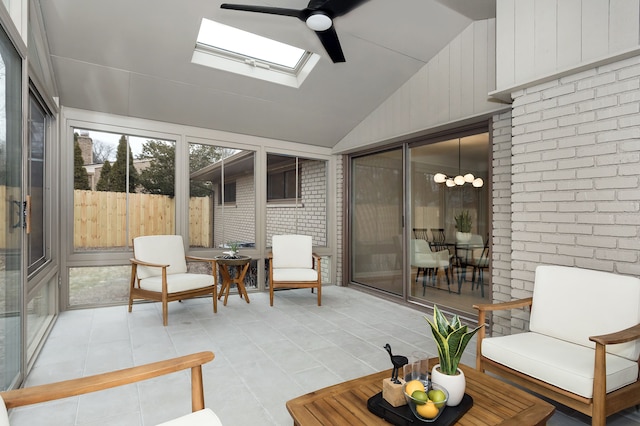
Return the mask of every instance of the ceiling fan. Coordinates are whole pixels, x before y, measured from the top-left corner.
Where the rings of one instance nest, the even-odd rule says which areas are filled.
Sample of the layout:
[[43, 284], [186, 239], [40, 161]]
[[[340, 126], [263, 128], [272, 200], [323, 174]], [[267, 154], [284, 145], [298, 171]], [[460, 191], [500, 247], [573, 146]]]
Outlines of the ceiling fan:
[[294, 9], [264, 6], [258, 6], [221, 3], [221, 9], [227, 9], [262, 13], [286, 16], [295, 17], [306, 23], [311, 30], [315, 31], [328, 54], [334, 63], [341, 62], [346, 62], [337, 34], [333, 25], [333, 19], [349, 12], [368, 0], [310, 0], [306, 8], [300, 10]]

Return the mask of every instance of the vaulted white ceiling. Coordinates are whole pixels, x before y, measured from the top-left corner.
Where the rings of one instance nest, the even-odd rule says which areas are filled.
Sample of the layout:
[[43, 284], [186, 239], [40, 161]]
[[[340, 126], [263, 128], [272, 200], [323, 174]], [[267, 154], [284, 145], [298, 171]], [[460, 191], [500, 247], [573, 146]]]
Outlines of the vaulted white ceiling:
[[[495, 0], [370, 0], [334, 22], [347, 62], [335, 64], [329, 59], [315, 34], [296, 18], [219, 9], [222, 0], [56, 0], [40, 2], [60, 104], [69, 107], [162, 121], [328, 147], [332, 147], [459, 33], [474, 20], [495, 17]], [[190, 63], [200, 22], [203, 17], [246, 30], [320, 54], [322, 58], [300, 88], [296, 89], [205, 67]], [[308, 4], [305, 0], [229, 0], [225, 2], [302, 9]]]

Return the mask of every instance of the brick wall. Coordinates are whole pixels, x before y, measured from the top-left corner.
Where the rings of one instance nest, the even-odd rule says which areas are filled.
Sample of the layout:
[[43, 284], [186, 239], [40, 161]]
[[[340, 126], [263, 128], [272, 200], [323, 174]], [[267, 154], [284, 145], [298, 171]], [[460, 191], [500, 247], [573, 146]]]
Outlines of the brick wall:
[[[492, 168], [492, 239], [492, 278], [493, 302], [500, 302], [512, 300], [511, 289], [511, 141], [512, 122], [511, 117], [511, 110], [493, 117], [492, 134], [493, 163]], [[493, 332], [499, 334], [510, 334], [511, 326], [511, 313], [507, 311], [501, 311], [493, 315]]]
[[326, 196], [327, 192], [327, 162], [319, 160], [300, 160], [301, 191], [299, 208], [295, 208], [294, 204], [282, 206], [276, 204], [268, 205], [267, 210], [267, 243], [270, 247], [272, 235], [298, 233], [312, 236], [314, 246], [327, 246], [327, 224], [326, 220], [327, 212]]
[[334, 261], [336, 272], [335, 284], [339, 286], [344, 285], [343, 278], [343, 249], [344, 239], [343, 241], [344, 224], [346, 219], [343, 215], [344, 180], [344, 156], [338, 156], [336, 159], [336, 181], [335, 185], [336, 189], [336, 242], [337, 252]]
[[[530, 296], [532, 291], [535, 267], [541, 264], [575, 266], [640, 277], [640, 127], [640, 58], [635, 57], [567, 76], [513, 93], [512, 117], [511, 290], [512, 298]], [[526, 317], [520, 320], [512, 319], [511, 326], [515, 329], [526, 327]], [[493, 298], [506, 298], [506, 292], [497, 288]], [[503, 271], [494, 267], [494, 278]]]

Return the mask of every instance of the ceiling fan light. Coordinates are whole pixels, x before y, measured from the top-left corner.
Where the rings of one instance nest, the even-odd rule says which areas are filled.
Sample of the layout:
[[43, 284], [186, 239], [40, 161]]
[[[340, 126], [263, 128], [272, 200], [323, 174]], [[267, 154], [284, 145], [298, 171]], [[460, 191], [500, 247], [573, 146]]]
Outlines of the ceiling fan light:
[[306, 19], [306, 23], [309, 28], [315, 31], [325, 31], [332, 27], [332, 21], [330, 17], [322, 13], [316, 13], [311, 15]]
[[478, 188], [483, 186], [484, 182], [483, 183], [483, 179], [479, 178], [476, 178], [472, 183], [473, 186]]
[[471, 183], [473, 182], [475, 178], [473, 174], [469, 173], [468, 173], [464, 175], [464, 181], [467, 183]]
[[439, 183], [443, 183], [445, 182], [447, 178], [445, 174], [441, 173], [436, 173], [434, 176], [434, 182]]
[[446, 180], [446, 186], [448, 187], [452, 187], [456, 186], [456, 185], [453, 179], [450, 178]]
[[459, 186], [462, 185], [464, 185], [465, 181], [464, 177], [461, 175], [459, 175], [454, 178], [454, 183]]

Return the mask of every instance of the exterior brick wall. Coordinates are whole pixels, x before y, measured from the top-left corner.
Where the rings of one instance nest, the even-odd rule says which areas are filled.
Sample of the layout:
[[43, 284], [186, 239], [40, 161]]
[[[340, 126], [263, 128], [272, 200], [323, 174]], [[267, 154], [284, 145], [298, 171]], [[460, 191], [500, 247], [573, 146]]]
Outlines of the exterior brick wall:
[[[640, 57], [635, 57], [581, 72], [514, 92], [512, 110], [512, 214], [511, 298], [527, 297], [532, 294], [535, 267], [541, 264], [566, 265], [636, 276], [640, 276], [640, 172]], [[512, 329], [526, 329], [526, 318], [511, 321]], [[495, 290], [494, 298], [503, 298], [507, 293]]]
[[249, 242], [255, 242], [255, 189], [253, 176], [247, 176], [236, 180], [236, 200], [235, 205], [224, 205], [224, 216], [222, 213], [222, 207], [218, 202], [218, 193], [214, 198], [214, 248], [232, 241]]
[[[511, 133], [512, 127], [511, 110], [493, 117], [492, 136], [493, 161], [492, 168], [492, 198], [493, 202], [492, 211], [492, 278], [493, 302], [499, 302], [512, 300], [511, 289], [511, 171]], [[509, 311], [500, 311], [493, 315], [492, 331], [496, 334], [509, 334], [511, 327], [511, 316]]]
[[343, 241], [344, 224], [346, 219], [343, 215], [344, 185], [344, 156], [338, 156], [336, 159], [336, 180], [335, 184], [336, 192], [336, 232], [335, 230], [337, 252], [334, 261], [336, 272], [335, 284], [339, 286], [344, 285], [343, 278], [343, 250], [344, 239]]
[[269, 247], [273, 235], [299, 233], [312, 236], [314, 246], [327, 246], [327, 205], [326, 201], [327, 187], [327, 162], [318, 160], [301, 160], [300, 165], [301, 191], [299, 205], [300, 209], [290, 205], [280, 207], [276, 204], [268, 205], [267, 210], [267, 243]]

